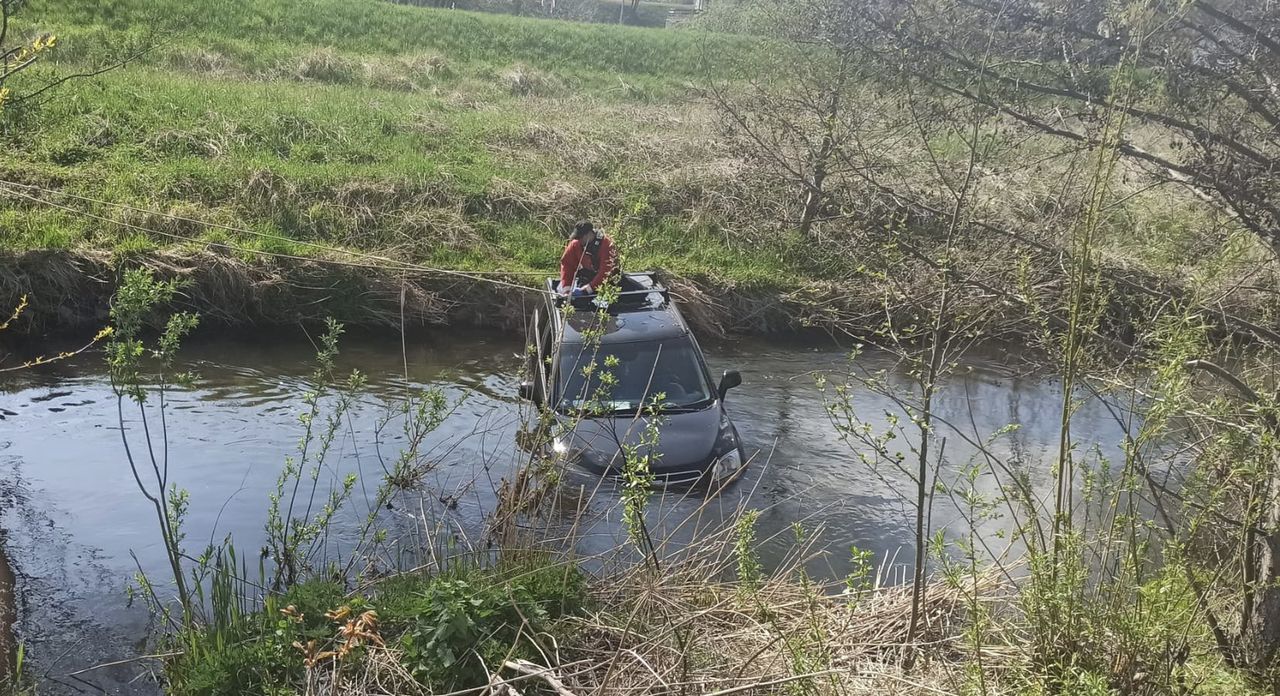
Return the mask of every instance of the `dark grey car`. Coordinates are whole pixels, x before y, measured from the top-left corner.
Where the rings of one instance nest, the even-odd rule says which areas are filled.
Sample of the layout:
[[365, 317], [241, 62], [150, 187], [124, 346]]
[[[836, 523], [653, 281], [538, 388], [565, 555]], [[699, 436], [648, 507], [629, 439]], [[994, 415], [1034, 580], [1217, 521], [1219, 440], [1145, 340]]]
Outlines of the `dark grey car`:
[[[649, 463], [658, 483], [726, 482], [741, 473], [746, 461], [736, 429], [724, 407], [725, 393], [742, 382], [738, 371], [727, 371], [717, 384], [711, 379], [700, 347], [667, 291], [649, 274], [629, 274], [628, 285], [635, 288], [608, 308], [604, 324], [591, 298], [575, 298], [569, 308], [556, 293], [556, 280], [547, 280], [545, 298], [531, 318], [529, 380], [521, 384], [521, 396], [537, 403], [566, 431], [551, 443], [552, 451], [593, 472], [617, 474], [622, 470], [622, 447], [639, 444], [651, 418], [659, 418], [658, 443]], [[600, 389], [600, 370], [608, 370], [617, 381], [610, 388]], [[648, 414], [658, 394], [657, 416]], [[599, 341], [586, 338], [600, 332]]]

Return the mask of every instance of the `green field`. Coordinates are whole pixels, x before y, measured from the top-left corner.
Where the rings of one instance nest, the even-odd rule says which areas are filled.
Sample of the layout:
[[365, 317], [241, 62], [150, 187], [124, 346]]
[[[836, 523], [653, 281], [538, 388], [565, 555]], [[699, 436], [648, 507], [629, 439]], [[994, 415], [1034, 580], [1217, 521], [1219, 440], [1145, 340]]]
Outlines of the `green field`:
[[18, 122], [0, 156], [2, 178], [80, 197], [40, 195], [62, 209], [11, 197], [0, 210], [3, 244], [10, 249], [104, 249], [134, 252], [179, 245], [196, 248], [215, 242], [245, 250], [315, 256], [319, 245], [379, 251], [403, 260], [461, 269], [551, 270], [569, 222], [585, 215], [613, 224], [631, 265], [767, 283], [784, 271], [785, 242], [771, 255], [724, 232], [744, 214], [725, 205], [723, 194], [743, 185], [737, 170], [706, 137], [710, 115], [687, 96], [691, 84], [709, 77], [730, 77], [728, 64], [702, 60], [707, 53], [750, 56], [749, 41], [735, 37], [415, 8], [370, 1], [236, 2], [212, 5], [126, 0], [93, 4], [33, 3], [18, 29], [57, 32], [61, 43], [50, 70], [70, 70], [138, 37], [140, 28], [163, 16], [161, 43], [137, 63], [94, 80], [70, 83], [46, 107]]
[[593, 25], [397, 5], [375, 0], [338, 1], [234, 0], [213, 5], [172, 0], [109, 0], [93, 3], [65, 3], [42, 0], [32, 3], [25, 18], [29, 25], [57, 32], [67, 40], [60, 52], [65, 59], [76, 59], [156, 26], [170, 45], [164, 54], [184, 45], [228, 53], [259, 69], [273, 65], [277, 60], [306, 53], [309, 48], [321, 46], [362, 57], [414, 54], [430, 51], [444, 55], [455, 65], [495, 67], [522, 61], [542, 69], [560, 71], [562, 76], [601, 80], [606, 85], [618, 75], [645, 76], [665, 81], [704, 77], [709, 64], [717, 76], [727, 74], [732, 64], [742, 71], [750, 69], [750, 50], [757, 40], [739, 37], [647, 31], [641, 28]]
[[[288, 265], [298, 259], [337, 258], [352, 250], [438, 269], [509, 272], [513, 278], [553, 271], [566, 231], [577, 218], [590, 217], [609, 226], [630, 268], [656, 267], [749, 306], [758, 298], [791, 294], [795, 308], [813, 307], [816, 322], [839, 325], [860, 311], [824, 308], [831, 296], [856, 305], [882, 291], [859, 272], [865, 260], [838, 245], [808, 243], [792, 229], [800, 195], [741, 152], [701, 92], [708, 84], [740, 85], [778, 62], [761, 39], [694, 29], [653, 29], [413, 7], [374, 0], [274, 0], [197, 3], [181, 0], [109, 0], [89, 4], [33, 0], [18, 17], [18, 34], [57, 33], [60, 45], [28, 81], [80, 70], [151, 46], [125, 68], [64, 85], [37, 111], [11, 113], [0, 141], [0, 181], [36, 187], [0, 195], [0, 250], [165, 256], [172, 265], [207, 250], [248, 267]], [[1187, 249], [1199, 249], [1198, 218], [1187, 212], [1189, 198], [1134, 191], [1108, 219], [1111, 257], [1181, 275]], [[993, 159], [981, 216], [1017, 228], [1038, 225], [1025, 211], [1053, 206], [1062, 172], [1057, 162], [1027, 167], [1023, 150], [1010, 149], [1007, 162]], [[80, 290], [35, 282], [52, 273], [37, 268], [24, 277], [0, 279], [4, 295], [39, 294], [67, 298]], [[882, 226], [887, 203], [870, 191], [840, 239]], [[926, 166], [918, 151], [886, 152], [910, 186], [912, 167]], [[955, 137], [940, 133], [933, 144], [939, 156], [964, 159]], [[850, 290], [853, 276], [872, 285]]]

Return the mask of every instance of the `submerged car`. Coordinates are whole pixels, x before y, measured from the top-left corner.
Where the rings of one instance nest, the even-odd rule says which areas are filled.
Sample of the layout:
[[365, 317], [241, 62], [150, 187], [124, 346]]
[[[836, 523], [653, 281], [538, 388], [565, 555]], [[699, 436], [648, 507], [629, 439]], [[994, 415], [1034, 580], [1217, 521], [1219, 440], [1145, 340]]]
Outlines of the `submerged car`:
[[[627, 274], [626, 290], [603, 313], [593, 297], [566, 298], [558, 295], [558, 279], [547, 279], [543, 301], [536, 308], [530, 320], [528, 379], [520, 384], [520, 395], [540, 406], [562, 431], [550, 444], [551, 452], [595, 473], [621, 474], [627, 447], [640, 447], [639, 455], [650, 455], [650, 468], [658, 485], [709, 482], [724, 484], [741, 473], [746, 461], [739, 435], [724, 406], [726, 392], [742, 383], [738, 371], [726, 371], [718, 382], [713, 382], [698, 344], [670, 294], [651, 273]], [[657, 447], [646, 448], [643, 437], [656, 417]]]

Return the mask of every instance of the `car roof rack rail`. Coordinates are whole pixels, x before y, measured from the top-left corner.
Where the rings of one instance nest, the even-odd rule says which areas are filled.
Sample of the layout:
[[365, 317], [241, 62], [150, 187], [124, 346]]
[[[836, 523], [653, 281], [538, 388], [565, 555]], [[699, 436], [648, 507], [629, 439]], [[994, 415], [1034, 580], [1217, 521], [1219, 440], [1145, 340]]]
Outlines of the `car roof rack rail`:
[[[642, 289], [621, 291], [618, 294], [618, 300], [607, 307], [611, 313], [629, 309], [657, 310], [669, 306], [671, 301], [669, 289], [659, 282], [654, 272], [626, 273], [627, 278]], [[558, 294], [558, 279], [550, 278], [547, 282], [548, 289], [555, 294], [555, 304], [562, 307], [567, 301], [577, 310], [593, 310], [597, 308], [594, 302], [596, 298], [595, 294], [571, 298]]]

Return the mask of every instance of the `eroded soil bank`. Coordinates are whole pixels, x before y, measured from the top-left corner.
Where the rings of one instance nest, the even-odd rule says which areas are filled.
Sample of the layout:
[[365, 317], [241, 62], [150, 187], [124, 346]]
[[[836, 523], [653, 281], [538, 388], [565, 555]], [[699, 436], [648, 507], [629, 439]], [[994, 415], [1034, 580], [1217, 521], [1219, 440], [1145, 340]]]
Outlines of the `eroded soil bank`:
[[[28, 306], [11, 330], [27, 336], [97, 329], [107, 324], [110, 299], [126, 267], [152, 268], [158, 277], [180, 279], [182, 309], [200, 312], [203, 322], [233, 326], [287, 326], [333, 318], [351, 326], [415, 328], [450, 325], [510, 330], [524, 326], [542, 276], [531, 274], [450, 274], [398, 269], [359, 259], [280, 259], [248, 261], [232, 255], [205, 251], [169, 251], [119, 258], [107, 252], [48, 250], [0, 256], [0, 306], [11, 309], [26, 295]], [[750, 286], [707, 278], [663, 277], [682, 303], [682, 308], [692, 327], [702, 335], [757, 334], [816, 329], [846, 333], [868, 326], [875, 317], [883, 315], [876, 296], [828, 282], [809, 281], [786, 288], [763, 282]]]

